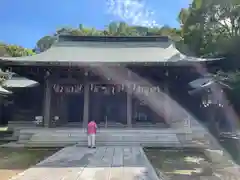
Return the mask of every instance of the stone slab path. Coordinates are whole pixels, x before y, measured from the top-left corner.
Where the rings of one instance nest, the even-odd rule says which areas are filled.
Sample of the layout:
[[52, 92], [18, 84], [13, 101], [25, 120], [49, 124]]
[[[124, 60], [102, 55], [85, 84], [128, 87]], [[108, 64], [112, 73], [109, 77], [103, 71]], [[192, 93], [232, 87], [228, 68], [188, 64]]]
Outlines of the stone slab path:
[[149, 162], [142, 148], [140, 147], [125, 147], [127, 146], [119, 147], [115, 146], [107, 147], [98, 147], [95, 149], [91, 149], [80, 147], [74, 146], [70, 146], [72, 147], [67, 147], [54, 154], [54, 155], [46, 159], [35, 166], [10, 179], [13, 180], [159, 180], [153, 168]]

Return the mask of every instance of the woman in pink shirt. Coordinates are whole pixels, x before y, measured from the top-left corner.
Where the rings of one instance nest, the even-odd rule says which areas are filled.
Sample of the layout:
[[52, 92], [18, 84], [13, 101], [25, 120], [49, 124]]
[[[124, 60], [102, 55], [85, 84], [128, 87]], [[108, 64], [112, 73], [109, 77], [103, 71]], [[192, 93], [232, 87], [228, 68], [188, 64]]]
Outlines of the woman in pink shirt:
[[96, 125], [95, 121], [90, 121], [88, 124], [87, 130], [88, 136], [88, 148], [93, 148], [97, 147], [95, 146], [96, 138], [95, 139], [97, 128], [97, 123]]

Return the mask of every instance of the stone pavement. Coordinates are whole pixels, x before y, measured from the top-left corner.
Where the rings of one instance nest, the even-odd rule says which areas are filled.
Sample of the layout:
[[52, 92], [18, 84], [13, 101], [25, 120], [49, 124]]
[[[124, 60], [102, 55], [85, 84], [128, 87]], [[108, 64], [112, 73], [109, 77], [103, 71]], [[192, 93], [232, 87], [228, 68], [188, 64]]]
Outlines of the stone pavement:
[[157, 180], [159, 179], [156, 174], [153, 168], [149, 162], [142, 148], [140, 147], [113, 146], [109, 147], [98, 147], [95, 149], [91, 149], [80, 147], [74, 146], [70, 146], [72, 147], [67, 147], [54, 154], [54, 155], [46, 159], [35, 166], [10, 179], [13, 180]]

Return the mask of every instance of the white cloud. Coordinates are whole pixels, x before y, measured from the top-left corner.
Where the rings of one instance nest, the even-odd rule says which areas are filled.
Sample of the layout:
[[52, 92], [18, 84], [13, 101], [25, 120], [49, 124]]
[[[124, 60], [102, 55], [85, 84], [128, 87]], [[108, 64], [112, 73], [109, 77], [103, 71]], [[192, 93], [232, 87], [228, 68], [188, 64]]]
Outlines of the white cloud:
[[153, 17], [154, 13], [155, 12], [147, 8], [144, 2], [140, 0], [106, 0], [107, 7], [108, 9], [108, 13], [109, 13], [120, 18], [124, 21], [130, 23], [134, 25], [137, 25], [149, 27], [156, 27], [160, 26], [154, 19]]

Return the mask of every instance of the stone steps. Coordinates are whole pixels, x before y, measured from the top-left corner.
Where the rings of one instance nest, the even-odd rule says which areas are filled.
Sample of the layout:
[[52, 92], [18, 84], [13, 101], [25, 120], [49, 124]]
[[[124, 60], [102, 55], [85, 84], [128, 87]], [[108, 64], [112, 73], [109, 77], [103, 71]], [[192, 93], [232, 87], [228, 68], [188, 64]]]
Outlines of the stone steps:
[[[189, 141], [184, 144], [179, 141], [179, 139], [172, 129], [115, 129], [117, 130], [111, 129], [101, 129], [99, 134], [97, 132], [96, 138], [97, 146], [130, 146], [135, 145], [155, 147], [190, 147], [199, 146], [195, 144], [197, 143], [192, 143]], [[80, 146], [87, 146], [87, 136], [84, 130], [71, 129], [65, 130], [67, 129], [38, 129], [34, 130], [28, 129], [27, 130], [21, 131], [18, 139], [18, 143], [23, 144], [30, 147], [30, 146], [41, 147], [41, 146], [48, 147], [58, 147], [70, 145], [74, 144], [78, 144]]]
[[[105, 142], [101, 141], [103, 142], [96, 142], [96, 146], [136, 146], [153, 147], [180, 147], [180, 144], [172, 143], [154, 143], [156, 142], [150, 143], [148, 142], [144, 143], [140, 143], [134, 142], [136, 143], [130, 142]], [[31, 142], [31, 141], [24, 144], [25, 147], [64, 147], [72, 145], [77, 144], [77, 146], [83, 147], [87, 147], [87, 142], [67, 142], [56, 142], [52, 143], [48, 142]]]
[[[127, 141], [132, 142], [159, 142], [157, 141], [166, 142], [178, 142], [178, 140], [175, 134], [163, 134], [159, 133], [157, 134], [135, 134], [131, 133], [131, 134], [124, 133], [118, 134], [120, 133], [109, 133], [107, 134], [97, 134], [96, 137], [96, 141], [115, 142], [123, 142]], [[87, 135], [85, 134], [78, 134], [56, 133], [46, 134], [42, 133], [38, 133], [33, 135], [28, 139], [31, 141], [47, 141], [51, 142], [62, 141], [69, 141], [69, 142], [73, 141], [77, 142], [86, 141], [87, 139]]]
[[[157, 136], [149, 136], [145, 137], [141, 136], [142, 137], [131, 135], [126, 136], [122, 135], [115, 136], [111, 135], [107, 136], [102, 136], [100, 135], [96, 137], [96, 145], [99, 146], [134, 146], [132, 145], [141, 146], [149, 146], [154, 147], [152, 146], [171, 147], [179, 147], [180, 145], [179, 141], [175, 138], [177, 137], [173, 135], [172, 136], [168, 135], [166, 138], [165, 135], [162, 139], [161, 135]], [[62, 146], [77, 144], [80, 146], [87, 146], [87, 137], [85, 136], [74, 136], [54, 135], [50, 136], [38, 135], [34, 135], [27, 141], [21, 141], [28, 146], [48, 146], [52, 147], [57, 146], [57, 147]]]

